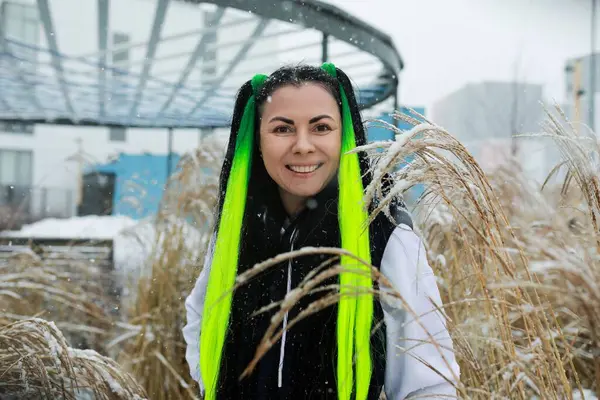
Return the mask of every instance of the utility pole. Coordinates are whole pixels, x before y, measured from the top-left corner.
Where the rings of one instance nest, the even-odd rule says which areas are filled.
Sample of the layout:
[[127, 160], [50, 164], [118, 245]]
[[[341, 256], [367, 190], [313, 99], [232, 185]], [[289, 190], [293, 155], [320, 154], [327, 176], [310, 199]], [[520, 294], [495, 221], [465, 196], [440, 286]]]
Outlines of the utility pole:
[[323, 64], [329, 60], [329, 36], [327, 33], [323, 33], [322, 40], [322, 55], [321, 60]]
[[165, 188], [171, 175], [172, 171], [172, 165], [173, 143], [173, 128], [169, 126], [168, 131], [168, 153], [167, 158], [166, 173]]
[[83, 179], [84, 159], [83, 142], [81, 136], [76, 139], [77, 148], [77, 152], [76, 159], [78, 166], [78, 180], [77, 195], [76, 199], [77, 211], [81, 205], [83, 197]]
[[[574, 122], [578, 125], [581, 121], [581, 98], [584, 93], [582, 88], [581, 75], [581, 60], [575, 60], [573, 67], [573, 87], [574, 109]], [[579, 126], [577, 130], [579, 133]]]
[[590, 57], [590, 67], [589, 110], [589, 124], [592, 131], [596, 132], [595, 121], [595, 106], [596, 84], [596, 30], [597, 4], [596, 0], [591, 0], [592, 4], [591, 5], [592, 10], [591, 14], [590, 39], [591, 44]]

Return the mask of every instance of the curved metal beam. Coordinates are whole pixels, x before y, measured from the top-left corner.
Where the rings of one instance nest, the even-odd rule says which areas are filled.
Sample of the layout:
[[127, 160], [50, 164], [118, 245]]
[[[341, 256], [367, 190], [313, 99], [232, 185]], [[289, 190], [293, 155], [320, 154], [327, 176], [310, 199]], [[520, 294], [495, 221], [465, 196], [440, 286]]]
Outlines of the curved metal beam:
[[[0, 56], [6, 60], [6, 62], [10, 64], [10, 68], [7, 68], [11, 73], [15, 75], [16, 80], [23, 86], [23, 92], [25, 92], [29, 100], [30, 104], [34, 105], [41, 114], [44, 114], [44, 110], [41, 105], [31, 85], [27, 80], [22, 68], [18, 63], [17, 59], [9, 48], [9, 43], [7, 42], [3, 26], [4, 22], [0, 20], [0, 50], [2, 50], [2, 54]], [[6, 104], [9, 108], [13, 108], [6, 99]], [[1, 7], [6, 7], [8, 3], [0, 4]], [[2, 91], [4, 92], [4, 87]]]
[[[137, 122], [125, 124], [100, 122], [95, 119], [89, 119], [83, 118], [76, 121], [69, 118], [59, 118], [49, 121], [44, 118], [28, 118], [27, 120], [15, 118], [0, 118], [0, 122], [13, 123], [21, 123], [26, 122], [32, 124], [59, 125], [68, 126], [79, 126], [102, 127], [131, 128], [156, 129], [164, 130], [173, 127], [177, 129], [198, 129], [199, 124], [176, 124], [170, 125], [162, 124], [158, 125], [150, 123], [146, 124], [136, 123]], [[203, 125], [203, 129], [217, 129], [227, 127], [221, 121], [216, 119], [212, 120], [207, 118], [207, 123]]]
[[354, 47], [358, 47], [376, 57], [384, 64], [384, 70], [380, 75], [378, 82], [389, 82], [386, 89], [380, 96], [365, 104], [361, 104], [362, 109], [369, 108], [393, 96], [399, 83], [399, 74], [404, 67], [404, 63], [390, 36], [380, 31], [337, 7], [315, 0], [305, 0], [301, 1], [285, 0], [177, 0], [183, 2], [195, 4], [210, 3], [220, 7], [228, 7], [256, 14], [260, 17], [274, 19], [303, 26], [307, 28], [312, 28], [345, 42]]
[[150, 38], [147, 47], [147, 51], [145, 59], [147, 61], [144, 65], [136, 90], [134, 100], [129, 113], [129, 117], [133, 118], [137, 112], [138, 107], [142, 97], [142, 94], [146, 86], [156, 51], [167, 10], [169, 4], [169, 0], [159, 0], [156, 7], [155, 16], [152, 27]]
[[99, 108], [101, 117], [105, 117], [105, 108], [106, 76], [107, 56], [106, 52], [108, 39], [109, 0], [98, 0], [98, 24], [97, 28], [98, 34], [98, 48], [101, 54], [102, 54], [99, 60], [100, 68], [98, 68], [99, 80], [99, 90], [98, 94], [99, 98]]
[[[238, 18], [227, 22], [217, 27], [195, 29], [168, 35], [161, 37], [161, 44], [163, 44], [176, 40], [200, 35], [230, 27], [237, 27], [254, 22], [256, 18], [251, 16], [251, 17]], [[110, 51], [120, 51], [131, 50], [147, 46], [147, 42], [138, 42], [122, 44], [118, 46], [114, 46]], [[100, 57], [103, 53], [95, 51], [96, 52], [79, 55], [74, 59], [82, 60], [86, 60], [90, 58], [95, 59]]]
[[252, 33], [241, 47], [237, 53], [229, 63], [227, 67], [220, 75], [220, 76], [214, 79], [214, 84], [207, 90], [202, 98], [201, 98], [187, 115], [189, 119], [199, 108], [203, 106], [219, 87], [226, 76], [228, 76], [248, 52], [255, 43], [255, 38], [260, 36], [267, 26], [270, 20], [262, 18]]
[[[160, 118], [169, 106], [183, 85], [187, 80], [195, 67], [199, 58], [201, 58], [205, 50], [209, 35], [205, 33], [198, 42], [194, 50], [190, 56], [189, 60], [178, 81], [174, 86], [168, 98], [161, 108], [157, 117]], [[212, 22], [214, 26], [218, 26], [225, 13], [225, 8], [219, 8], [214, 15], [214, 19]]]
[[[366, 108], [378, 103], [393, 95], [398, 86], [399, 74], [403, 67], [403, 63], [390, 37], [336, 7], [314, 0], [175, 0], [195, 4], [210, 3], [220, 8], [230, 8], [253, 13], [252, 19], [275, 20], [294, 24], [299, 27], [313, 29], [334, 39], [347, 43], [355, 50], [372, 55], [378, 61], [372, 65], [381, 67], [380, 73], [374, 72], [369, 75], [369, 80], [357, 90], [362, 98], [362, 107]], [[147, 62], [148, 78], [168, 86], [165, 94], [173, 93], [173, 102], [180, 98], [192, 101], [193, 108], [188, 115], [188, 110], [176, 110], [171, 115], [167, 115], [168, 106], [162, 110], [163, 121], [150, 121], [146, 118], [153, 116], [147, 114], [140, 118], [122, 116], [93, 115], [89, 113], [85, 115], [65, 114], [64, 107], [51, 121], [45, 115], [48, 109], [27, 117], [28, 121], [53, 124], [96, 125], [132, 127], [147, 127], [151, 125], [162, 128], [175, 127], [180, 128], [221, 127], [226, 123], [227, 111], [219, 111], [217, 115], [207, 109], [216, 93], [220, 92], [223, 82], [217, 80], [208, 85], [208, 90], [200, 95], [200, 99], [189, 95], [184, 87], [173, 89], [173, 83], [153, 78], [150, 74], [152, 62]], [[63, 68], [56, 56], [79, 61], [87, 65], [103, 65], [98, 53], [96, 63], [80, 57], [69, 57], [56, 52], [56, 40], [52, 36], [52, 21], [49, 8], [43, 25], [48, 39], [49, 54], [57, 76], [57, 84], [52, 84], [52, 90], [76, 89], [65, 86], [73, 84], [68, 69]], [[227, 60], [224, 74], [219, 74], [219, 78], [231, 79], [231, 70], [239, 71], [236, 60], [242, 60], [253, 45], [264, 33], [259, 24], [259, 31], [245, 42], [234, 59]], [[132, 88], [136, 91], [136, 105], [127, 111], [138, 109], [145, 97], [147, 85], [140, 75], [139, 80]], [[102, 73], [91, 72], [99, 81], [96, 87], [89, 85], [95, 106], [102, 105], [102, 101], [98, 104], [101, 89]], [[31, 84], [23, 84], [28, 93], [33, 95], [34, 104], [40, 94]], [[41, 13], [44, 5], [48, 8], [48, 0], [37, 0]], [[19, 67], [10, 69], [13, 76], [20, 77]], [[65, 96], [65, 103], [70, 100], [71, 104], [77, 104], [74, 97]], [[47, 108], [52, 105], [46, 95], [44, 104]], [[101, 11], [102, 3], [111, 0], [97, 0]], [[13, 118], [12, 113], [1, 119], [6, 120]], [[189, 32], [172, 36], [190, 36]], [[186, 80], [183, 74], [179, 79], [183, 84]], [[230, 22], [221, 24], [220, 29], [229, 24], [235, 24]], [[99, 34], [98, 47], [102, 47], [101, 43], [102, 39]], [[100, 26], [103, 17], [99, 14], [98, 21]], [[162, 43], [168, 37], [160, 38]], [[188, 65], [193, 64], [191, 56]], [[64, 80], [65, 75], [69, 77], [69, 81]], [[153, 63], [158, 60], [153, 55]], [[101, 49], [100, 54], [107, 52]], [[151, 46], [148, 42], [148, 52]], [[70, 94], [75, 97], [76, 92]]]
[[[0, 65], [1, 67], [2, 59], [5, 56], [1, 53], [5, 51], [4, 50], [6, 45], [4, 39], [3, 29], [2, 26], [3, 22], [2, 18], [3, 16], [1, 12], [0, 14]], [[6, 109], [11, 111], [15, 111], [14, 109], [8, 102], [5, 98], [3, 92], [1, 84], [0, 86], [0, 104]], [[0, 10], [2, 10], [2, 8], [0, 5]]]
[[69, 113], [76, 119], [76, 114], [71, 102], [68, 87], [65, 81], [64, 73], [61, 58], [57, 55], [59, 54], [57, 42], [50, 9], [49, 7], [48, 0], [37, 0], [38, 8], [40, 16], [51, 55], [51, 61], [56, 73], [59, 86], [63, 96], [66, 107]]
[[342, 10], [337, 7], [315, 0], [293, 1], [289, 0], [177, 0], [184, 2], [196, 4], [205, 3], [211, 3], [221, 7], [229, 7], [257, 14], [261, 17], [275, 19], [285, 22], [298, 24], [308, 28], [313, 28], [324, 33], [328, 34], [353, 46], [358, 47], [380, 59], [390, 70], [397, 74], [403, 69], [404, 65], [403, 61], [396, 49], [391, 37]]

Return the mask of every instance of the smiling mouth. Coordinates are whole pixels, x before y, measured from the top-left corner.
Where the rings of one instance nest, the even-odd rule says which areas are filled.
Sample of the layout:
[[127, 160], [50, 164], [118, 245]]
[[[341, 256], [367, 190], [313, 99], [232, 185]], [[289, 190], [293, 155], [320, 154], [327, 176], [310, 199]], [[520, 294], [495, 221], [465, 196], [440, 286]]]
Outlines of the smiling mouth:
[[322, 163], [318, 164], [301, 166], [295, 165], [286, 165], [286, 168], [296, 173], [304, 174], [308, 174], [314, 172], [318, 169], [324, 164]]

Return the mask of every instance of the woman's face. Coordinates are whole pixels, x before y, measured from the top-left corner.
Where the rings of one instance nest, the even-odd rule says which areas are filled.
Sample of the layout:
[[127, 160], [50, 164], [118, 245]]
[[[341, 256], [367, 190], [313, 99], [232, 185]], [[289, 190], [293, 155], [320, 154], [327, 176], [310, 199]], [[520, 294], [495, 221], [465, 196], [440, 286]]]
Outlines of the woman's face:
[[291, 201], [297, 203], [320, 192], [334, 177], [339, 166], [341, 146], [341, 118], [338, 106], [333, 96], [321, 85], [314, 83], [307, 83], [298, 87], [292, 86], [284, 86], [275, 91], [263, 107], [260, 125], [260, 148], [266, 170], [273, 180], [278, 184], [284, 203]]

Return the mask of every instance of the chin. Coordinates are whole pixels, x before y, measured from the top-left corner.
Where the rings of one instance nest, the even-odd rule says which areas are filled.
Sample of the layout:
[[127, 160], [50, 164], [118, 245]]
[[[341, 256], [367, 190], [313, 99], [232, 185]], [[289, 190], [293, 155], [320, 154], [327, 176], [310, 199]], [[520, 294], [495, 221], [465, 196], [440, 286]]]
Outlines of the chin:
[[318, 190], [294, 190], [292, 191], [287, 191], [294, 196], [299, 197], [310, 197], [315, 196], [318, 192]]
[[292, 194], [293, 196], [302, 197], [312, 197], [318, 194], [323, 188], [324, 187], [315, 187], [313, 188], [304, 188], [300, 190], [297, 189], [293, 190], [289, 190], [288, 188], [288, 193]]

